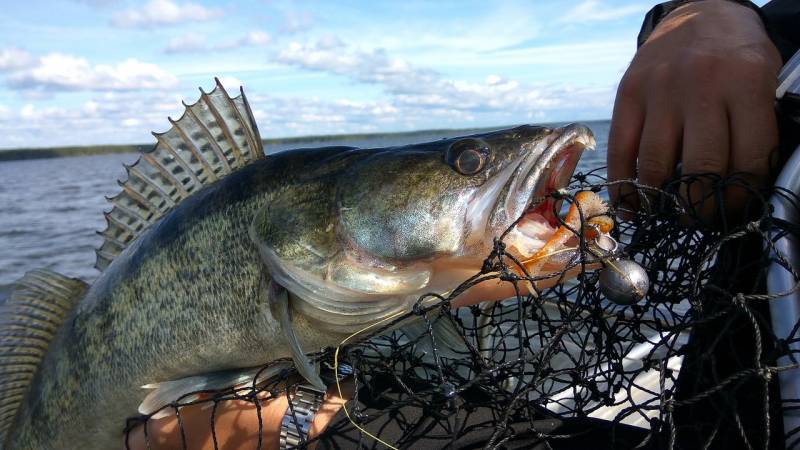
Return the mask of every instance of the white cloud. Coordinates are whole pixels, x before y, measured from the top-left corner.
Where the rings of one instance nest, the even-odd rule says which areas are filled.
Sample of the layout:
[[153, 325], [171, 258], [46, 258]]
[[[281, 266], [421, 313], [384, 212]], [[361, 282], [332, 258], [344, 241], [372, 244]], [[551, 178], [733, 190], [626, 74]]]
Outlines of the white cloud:
[[229, 49], [250, 46], [263, 46], [268, 44], [272, 41], [270, 35], [262, 31], [252, 31], [237, 39], [235, 39], [224, 41], [214, 47], [217, 49]]
[[238, 95], [239, 88], [245, 85], [240, 79], [232, 76], [219, 76], [218, 78], [220, 82], [225, 88], [229, 95], [234, 96]]
[[0, 50], [0, 71], [5, 71], [14, 70], [26, 67], [33, 63], [35, 60], [27, 51], [17, 48], [7, 48]]
[[164, 50], [167, 54], [182, 53], [188, 53], [201, 52], [207, 50], [208, 46], [205, 36], [193, 33], [175, 37], [170, 40]]
[[209, 45], [205, 36], [200, 34], [190, 33], [172, 38], [164, 49], [164, 52], [169, 54], [186, 53], [198, 53], [233, 49], [254, 46], [262, 46], [266, 45], [271, 41], [271, 37], [266, 33], [262, 31], [252, 31], [240, 37], [226, 40], [214, 45]]
[[223, 16], [222, 9], [207, 8], [201, 5], [189, 2], [179, 4], [169, 0], [151, 0], [139, 8], [133, 8], [117, 13], [112, 20], [113, 24], [121, 27], [134, 28], [150, 28], [163, 25], [171, 25], [192, 22], [212, 20]]
[[599, 0], [585, 0], [569, 11], [559, 19], [559, 22], [570, 23], [583, 23], [609, 21], [615, 20], [634, 15], [641, 15], [649, 9], [651, 5], [643, 4], [632, 4], [619, 7], [606, 4], [602, 4]]
[[[588, 100], [581, 97], [581, 93], [568, 87], [556, 84], [544, 85], [529, 85], [495, 74], [489, 76], [482, 82], [449, 79], [434, 70], [416, 67], [407, 61], [389, 56], [383, 49], [364, 50], [352, 48], [335, 38], [323, 42], [312, 44], [291, 43], [277, 55], [277, 61], [298, 67], [344, 76], [363, 83], [379, 85], [389, 94], [392, 106], [406, 108], [424, 108], [438, 114], [443, 114], [447, 111], [457, 112], [461, 114], [498, 113], [502, 112], [524, 114], [534, 110], [564, 108], [573, 108], [577, 105], [597, 104], [597, 99], [601, 98], [604, 105], [610, 102], [607, 95], [596, 95]], [[600, 90], [611, 92], [614, 86], [605, 86]]]
[[74, 107], [46, 106], [30, 103], [15, 110], [10, 109], [4, 114], [0, 114], [0, 135], [9, 136], [9, 139], [0, 140], [0, 148], [12, 145], [39, 146], [114, 144], [145, 143], [152, 142], [151, 130], [163, 131], [170, 127], [166, 116], [178, 117], [183, 109], [180, 96], [168, 95], [161, 93], [145, 94], [137, 92], [117, 92], [101, 94], [92, 99]]
[[[366, 101], [343, 98], [335, 99], [264, 95], [252, 90], [247, 94], [262, 135], [268, 137], [372, 132], [380, 130], [410, 130], [424, 128], [459, 128], [492, 124], [510, 124], [528, 121], [561, 120], [602, 116], [597, 114], [613, 97], [613, 90], [604, 88], [574, 89], [562, 86], [514, 87], [511, 94], [493, 97], [484, 93], [492, 90], [486, 83], [462, 83], [457, 83], [464, 93], [452, 92], [393, 95], [383, 99]], [[153, 142], [149, 131], [164, 131], [170, 127], [166, 117], [179, 118], [183, 111], [181, 99], [193, 104], [196, 94], [184, 99], [176, 95], [122, 91], [97, 94], [91, 99], [73, 107], [49, 107], [31, 103], [17, 109], [0, 109], [0, 136], [9, 136], [0, 142], [0, 148], [14, 145], [35, 146], [146, 143]], [[231, 95], [235, 95], [239, 80], [224, 77], [222, 81]], [[495, 82], [498, 90], [510, 89], [510, 80], [500, 77]], [[552, 116], [556, 104], [567, 110], [566, 116]], [[510, 100], [514, 96], [523, 96], [521, 101]], [[587, 116], [587, 111], [596, 113]]]
[[363, 50], [351, 48], [336, 38], [331, 38], [312, 44], [291, 43], [277, 55], [277, 61], [299, 67], [347, 76], [362, 82], [383, 85], [392, 92], [415, 92], [420, 89], [424, 89], [440, 82], [440, 76], [431, 70], [413, 68], [406, 60], [390, 57], [384, 49]]
[[[380, 48], [364, 49], [348, 45], [335, 37], [312, 44], [291, 43], [276, 55], [276, 61], [296, 67], [345, 77], [353, 81], [377, 86], [385, 93], [372, 100], [358, 100], [334, 95], [322, 99], [297, 96], [268, 96], [249, 89], [248, 96], [263, 137], [418, 129], [423, 128], [457, 128], [538, 121], [607, 117], [613, 100], [614, 86], [601, 84], [573, 87], [561, 82], [534, 84], [512, 79], [498, 71], [482, 78], [456, 79], [397, 57]], [[147, 70], [122, 70], [125, 63], [109, 66], [93, 66], [84, 59], [57, 54], [45, 56], [33, 69], [20, 70], [11, 76], [19, 86], [45, 90], [92, 89], [106, 91], [83, 103], [69, 107], [48, 107], [42, 102], [31, 101], [24, 107], [0, 112], [0, 135], [12, 136], [14, 145], [38, 146], [150, 142], [149, 130], [162, 131], [170, 127], [165, 116], [179, 117], [182, 111], [179, 97], [169, 95], [164, 91], [149, 93], [124, 90], [142, 87], [140, 78], [158, 71], [154, 66]], [[233, 96], [242, 80], [232, 77], [222, 77], [221, 81]], [[152, 81], [143, 86], [166, 86]], [[10, 137], [1, 146], [13, 145]], [[197, 100], [194, 96], [186, 99], [191, 103]]]
[[281, 30], [290, 33], [296, 33], [308, 30], [314, 25], [314, 15], [307, 11], [290, 10], [286, 12], [284, 15], [283, 21], [281, 25]]
[[134, 127], [137, 127], [141, 125], [141, 121], [138, 119], [132, 118], [129, 118], [122, 120], [121, 125], [128, 128]]
[[271, 37], [267, 33], [259, 31], [253, 31], [246, 36], [245, 41], [250, 45], [266, 45], [271, 41]]
[[106, 7], [119, 2], [121, 0], [73, 0], [74, 2], [85, 4], [92, 7]]
[[178, 78], [153, 64], [141, 62], [135, 59], [128, 59], [115, 65], [92, 65], [85, 59], [66, 54], [52, 53], [42, 57], [34, 64], [29, 67], [11, 74], [6, 81], [12, 88], [49, 91], [92, 90], [118, 90], [163, 89], [177, 86]]

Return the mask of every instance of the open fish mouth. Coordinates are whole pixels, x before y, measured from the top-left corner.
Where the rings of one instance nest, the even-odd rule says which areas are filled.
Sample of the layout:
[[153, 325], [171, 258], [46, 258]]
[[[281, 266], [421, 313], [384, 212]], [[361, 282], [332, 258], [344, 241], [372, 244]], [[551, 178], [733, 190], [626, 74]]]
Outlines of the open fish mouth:
[[[546, 143], [547, 147], [526, 175], [524, 180], [514, 183], [522, 187], [532, 181], [536, 182], [535, 187], [530, 190], [523, 210], [516, 216], [520, 218], [506, 236], [505, 241], [520, 257], [525, 258], [535, 255], [554, 237], [565, 219], [559, 219], [556, 214], [561, 208], [561, 200], [551, 194], [568, 186], [584, 149], [594, 150], [595, 140], [591, 131], [583, 125], [572, 124], [553, 131]], [[585, 211], [589, 214], [601, 207], [597, 205], [591, 205], [591, 211]]]

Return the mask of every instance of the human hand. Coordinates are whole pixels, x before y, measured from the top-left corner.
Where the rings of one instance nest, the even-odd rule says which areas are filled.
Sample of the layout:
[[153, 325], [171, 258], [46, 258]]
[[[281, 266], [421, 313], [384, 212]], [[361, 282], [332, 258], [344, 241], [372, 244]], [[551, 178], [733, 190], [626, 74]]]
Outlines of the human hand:
[[[682, 162], [682, 174], [711, 173], [722, 175], [743, 172], [756, 184], [764, 183], [769, 175], [771, 153], [778, 145], [777, 123], [773, 105], [778, 73], [782, 63], [779, 53], [770, 40], [758, 15], [750, 9], [727, 0], [704, 0], [683, 5], [665, 17], [638, 51], [619, 85], [610, 130], [608, 150], [608, 180], [637, 179], [642, 184], [659, 187], [674, 174], [677, 162]], [[613, 204], [624, 196], [629, 208], [638, 207], [630, 186], [617, 186], [610, 191]], [[741, 208], [746, 198], [743, 191], [730, 189], [724, 194], [727, 208]], [[701, 197], [702, 183], [695, 183], [685, 195], [693, 200]], [[702, 217], [709, 218], [715, 205], [705, 201], [699, 211]]]
[[[289, 403], [285, 394], [260, 400], [260, 414], [253, 402], [241, 400], [229, 400], [220, 402], [214, 412], [214, 427], [218, 448], [231, 450], [255, 448], [259, 438], [259, 413], [261, 418], [262, 438], [262, 449], [279, 449], [280, 425]], [[123, 443], [123, 449], [136, 450], [171, 450], [175, 449], [202, 450], [215, 449], [211, 432], [211, 416], [213, 408], [204, 403], [181, 407], [181, 417], [182, 427], [174, 415], [147, 422], [147, 439], [143, 425], [139, 425], [130, 432]], [[315, 415], [309, 433], [310, 440], [323, 431], [352, 394], [352, 383], [342, 381], [343, 397], [338, 395], [338, 390], [334, 387], [329, 390], [325, 400]], [[186, 447], [183, 446], [182, 433], [186, 439]], [[314, 448], [314, 442], [309, 447]]]

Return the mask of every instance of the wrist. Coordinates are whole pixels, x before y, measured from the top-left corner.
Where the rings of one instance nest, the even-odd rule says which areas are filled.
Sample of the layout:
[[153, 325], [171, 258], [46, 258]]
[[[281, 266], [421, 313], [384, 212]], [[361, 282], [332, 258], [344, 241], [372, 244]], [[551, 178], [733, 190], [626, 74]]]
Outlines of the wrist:
[[[278, 440], [276, 448], [291, 448], [303, 442], [311, 441], [309, 447], [313, 450], [315, 446], [314, 439], [324, 431], [351, 395], [352, 387], [350, 381], [341, 381], [342, 395], [340, 395], [337, 387], [334, 383], [324, 395], [312, 388], [299, 386], [295, 389], [291, 406], [286, 396], [282, 396], [282, 401], [276, 407], [279, 414], [272, 414], [269, 422], [271, 430], [277, 428], [276, 436]], [[301, 401], [299, 397], [304, 397]], [[303, 421], [307, 418], [308, 422]]]
[[669, 22], [677, 16], [684, 16], [699, 12], [710, 12], [722, 10], [732, 10], [752, 16], [769, 35], [766, 19], [758, 6], [748, 0], [673, 0], [656, 5], [646, 14], [637, 39], [637, 47], [641, 47], [650, 37], [656, 29], [665, 22]]

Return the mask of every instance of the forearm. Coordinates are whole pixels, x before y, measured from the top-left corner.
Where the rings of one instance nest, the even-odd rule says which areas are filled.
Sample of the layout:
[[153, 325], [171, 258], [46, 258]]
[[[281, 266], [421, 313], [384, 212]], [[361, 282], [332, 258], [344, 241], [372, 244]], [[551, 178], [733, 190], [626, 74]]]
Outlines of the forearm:
[[770, 31], [771, 37], [774, 43], [780, 52], [784, 63], [794, 54], [800, 50], [800, 1], [794, 0], [773, 0], [761, 8], [762, 14]]
[[[280, 424], [288, 407], [287, 395], [279, 395], [273, 398], [260, 400], [258, 409], [254, 402], [241, 400], [228, 400], [219, 402], [215, 408], [208, 402], [181, 408], [180, 423], [175, 415], [148, 421], [145, 438], [145, 425], [138, 426], [128, 434], [123, 448], [134, 450], [150, 449], [155, 450], [179, 449], [200, 450], [223, 448], [231, 450], [243, 449], [251, 449], [259, 439], [259, 430], [261, 430], [262, 449], [279, 449]], [[315, 415], [309, 434], [310, 440], [323, 431], [350, 396], [349, 384], [343, 383], [344, 396], [339, 396], [335, 387], [329, 389], [326, 399]], [[214, 438], [211, 427], [214, 423], [214, 433], [218, 447], [214, 447]], [[182, 446], [185, 437], [187, 446]]]

